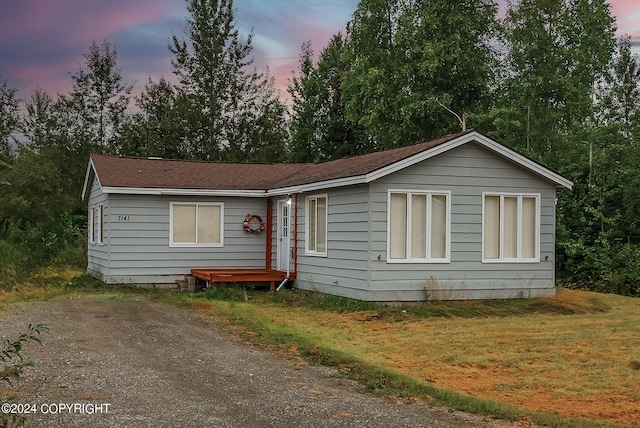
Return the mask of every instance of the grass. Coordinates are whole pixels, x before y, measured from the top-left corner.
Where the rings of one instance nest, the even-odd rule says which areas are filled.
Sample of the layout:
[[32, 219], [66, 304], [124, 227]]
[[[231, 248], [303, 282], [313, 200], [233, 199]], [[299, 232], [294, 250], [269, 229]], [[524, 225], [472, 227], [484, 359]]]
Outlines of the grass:
[[471, 302], [442, 302], [404, 307], [390, 307], [297, 291], [272, 294], [247, 293], [237, 289], [212, 291], [190, 296], [175, 296], [184, 305], [215, 316], [265, 342], [291, 350], [312, 363], [336, 366], [342, 374], [358, 380], [373, 392], [408, 397], [419, 397], [436, 404], [504, 419], [525, 419], [554, 426], [622, 426], [635, 424], [640, 414], [640, 338], [637, 334], [640, 326], [640, 300], [625, 297], [559, 289], [556, 298]]
[[0, 304], [21, 299], [43, 299], [88, 293], [115, 293], [122, 296], [140, 294], [216, 317], [231, 329], [310, 363], [337, 367], [339, 375], [360, 381], [371, 393], [395, 395], [404, 400], [423, 399], [431, 403], [496, 418], [515, 420], [522, 419], [551, 426], [634, 426], [640, 418], [640, 319], [640, 299], [561, 289], [554, 298], [463, 302], [436, 302], [403, 307], [392, 307], [296, 290], [267, 293], [238, 287], [220, 288], [194, 294], [181, 294], [158, 290], [144, 290], [133, 287], [103, 287], [101, 283], [84, 276], [68, 279], [63, 272], [54, 280], [42, 275], [31, 284], [14, 287], [11, 292], [0, 292]]
[[163, 289], [145, 289], [130, 285], [107, 286], [102, 282], [87, 275], [77, 269], [65, 267], [51, 267], [44, 269], [40, 269], [35, 272], [27, 279], [23, 278], [15, 285], [0, 287], [0, 314], [3, 307], [14, 302], [36, 300], [49, 300], [60, 298], [78, 297], [89, 294], [104, 294], [113, 297], [128, 297], [138, 295], [145, 295], [155, 299], [169, 301], [174, 294], [171, 290]]

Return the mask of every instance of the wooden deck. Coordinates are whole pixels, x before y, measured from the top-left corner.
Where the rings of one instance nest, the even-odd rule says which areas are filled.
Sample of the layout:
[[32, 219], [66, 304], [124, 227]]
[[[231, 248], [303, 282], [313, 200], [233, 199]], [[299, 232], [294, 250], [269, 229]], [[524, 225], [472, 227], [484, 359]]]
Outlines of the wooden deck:
[[[221, 283], [261, 282], [269, 282], [271, 290], [275, 290], [276, 283], [281, 283], [287, 276], [286, 272], [271, 269], [257, 268], [196, 268], [191, 270], [191, 275], [210, 284]], [[290, 271], [289, 280], [291, 281], [295, 280], [295, 273]]]

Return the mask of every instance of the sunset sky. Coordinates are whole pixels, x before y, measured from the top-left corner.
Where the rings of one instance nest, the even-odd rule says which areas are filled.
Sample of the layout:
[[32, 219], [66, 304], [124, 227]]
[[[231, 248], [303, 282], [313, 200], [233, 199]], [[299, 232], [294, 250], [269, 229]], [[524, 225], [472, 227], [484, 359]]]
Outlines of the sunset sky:
[[[70, 74], [75, 73], [84, 61], [84, 56], [93, 40], [100, 44], [104, 39], [116, 47], [124, 82], [134, 84], [134, 93], [140, 93], [148, 76], [156, 80], [160, 77], [172, 78], [170, 63], [172, 56], [167, 47], [172, 34], [184, 37], [186, 8], [184, 0], [23, 0], [17, 1], [3, 0], [0, 15], [0, 83], [5, 79], [9, 87], [18, 88], [18, 97], [27, 99], [36, 87], [41, 87], [52, 95], [68, 92], [71, 88]], [[245, 35], [254, 29], [253, 56], [259, 68], [268, 65], [284, 95], [293, 71], [297, 71], [300, 45], [310, 39], [316, 52], [324, 47], [332, 34], [342, 30], [358, 4], [359, 0], [236, 0], [237, 24], [241, 34]], [[611, 0], [612, 12], [617, 19], [619, 35], [630, 34], [633, 38], [636, 53], [640, 50], [640, 0]]]

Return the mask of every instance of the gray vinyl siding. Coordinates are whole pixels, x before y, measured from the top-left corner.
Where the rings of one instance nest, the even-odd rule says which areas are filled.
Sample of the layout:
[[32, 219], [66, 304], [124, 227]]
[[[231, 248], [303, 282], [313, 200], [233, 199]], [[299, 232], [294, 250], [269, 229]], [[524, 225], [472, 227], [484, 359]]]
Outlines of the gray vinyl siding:
[[[371, 246], [371, 276], [369, 300], [400, 301], [424, 300], [427, 295], [432, 299], [480, 299], [541, 296], [554, 294], [555, 185], [476, 144], [468, 144], [381, 179], [371, 184], [372, 223]], [[442, 190], [451, 192], [451, 263], [386, 263], [387, 233], [387, 201], [389, 189], [425, 190]], [[482, 263], [482, 196], [483, 192], [526, 193], [540, 193], [540, 262], [526, 262]], [[376, 261], [379, 255], [382, 261]]]
[[[298, 195], [298, 263], [297, 277], [295, 285], [299, 288], [367, 300], [369, 256], [368, 240], [369, 234], [369, 193], [367, 185], [360, 185]], [[306, 197], [327, 194], [327, 256], [305, 255]]]
[[[294, 218], [297, 204], [297, 266], [295, 287], [369, 301], [418, 301], [426, 298], [448, 300], [547, 296], [554, 293], [555, 197], [555, 184], [478, 144], [469, 143], [369, 183], [293, 195], [294, 208], [290, 214]], [[266, 267], [266, 233], [250, 234], [245, 232], [241, 224], [248, 213], [258, 215], [267, 220], [267, 198], [170, 196], [103, 194], [97, 180], [93, 181], [88, 202], [89, 207], [104, 204], [104, 244], [88, 244], [88, 272], [108, 283], [172, 284], [196, 267]], [[387, 263], [387, 237], [388, 193], [390, 189], [412, 191], [442, 191], [450, 193], [450, 261], [426, 263]], [[482, 220], [483, 192], [540, 194], [540, 262], [482, 262]], [[224, 203], [224, 245], [218, 248], [200, 247], [169, 247], [170, 206], [170, 202]], [[307, 255], [305, 247], [306, 198], [327, 195], [327, 255]], [[271, 267], [277, 267], [277, 202], [285, 196], [272, 199], [272, 218]]]
[[[297, 287], [332, 294], [372, 301], [418, 301], [426, 298], [438, 300], [475, 299], [546, 296], [554, 293], [555, 185], [476, 144], [468, 144], [368, 184], [302, 195], [299, 199]], [[450, 262], [414, 263], [387, 263], [387, 210], [389, 189], [451, 192], [451, 235]], [[519, 193], [540, 194], [540, 262], [482, 263], [482, 192]], [[305, 197], [324, 193], [328, 194], [328, 241], [327, 257], [305, 256]]]
[[[257, 214], [266, 217], [266, 201], [261, 198], [241, 198], [142, 196], [112, 194], [109, 198], [108, 222], [112, 225], [109, 230], [109, 266], [101, 272], [103, 280], [107, 283], [172, 284], [189, 272], [191, 268], [206, 267], [265, 267], [264, 257], [266, 245], [265, 234], [249, 234], [244, 231], [242, 223], [247, 213]], [[170, 202], [192, 202], [196, 203], [213, 202], [224, 204], [224, 247], [169, 247]], [[118, 221], [124, 216], [128, 221]]]

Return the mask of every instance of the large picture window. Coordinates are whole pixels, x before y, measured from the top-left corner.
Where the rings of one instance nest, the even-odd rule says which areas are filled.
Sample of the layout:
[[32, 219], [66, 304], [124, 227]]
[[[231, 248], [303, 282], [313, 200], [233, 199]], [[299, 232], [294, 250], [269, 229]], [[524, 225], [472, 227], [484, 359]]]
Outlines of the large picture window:
[[483, 193], [483, 261], [539, 261], [539, 204], [540, 196], [536, 194], [505, 194]]
[[306, 253], [312, 255], [318, 255], [327, 256], [327, 195], [318, 196], [308, 197], [306, 200], [306, 212], [307, 212], [305, 229], [306, 235]]
[[170, 234], [170, 246], [198, 246], [219, 247], [223, 245], [223, 204], [219, 203], [172, 203], [170, 213], [170, 223], [171, 227]]
[[388, 262], [448, 262], [450, 258], [450, 192], [400, 191], [393, 190], [389, 192], [388, 213]]

